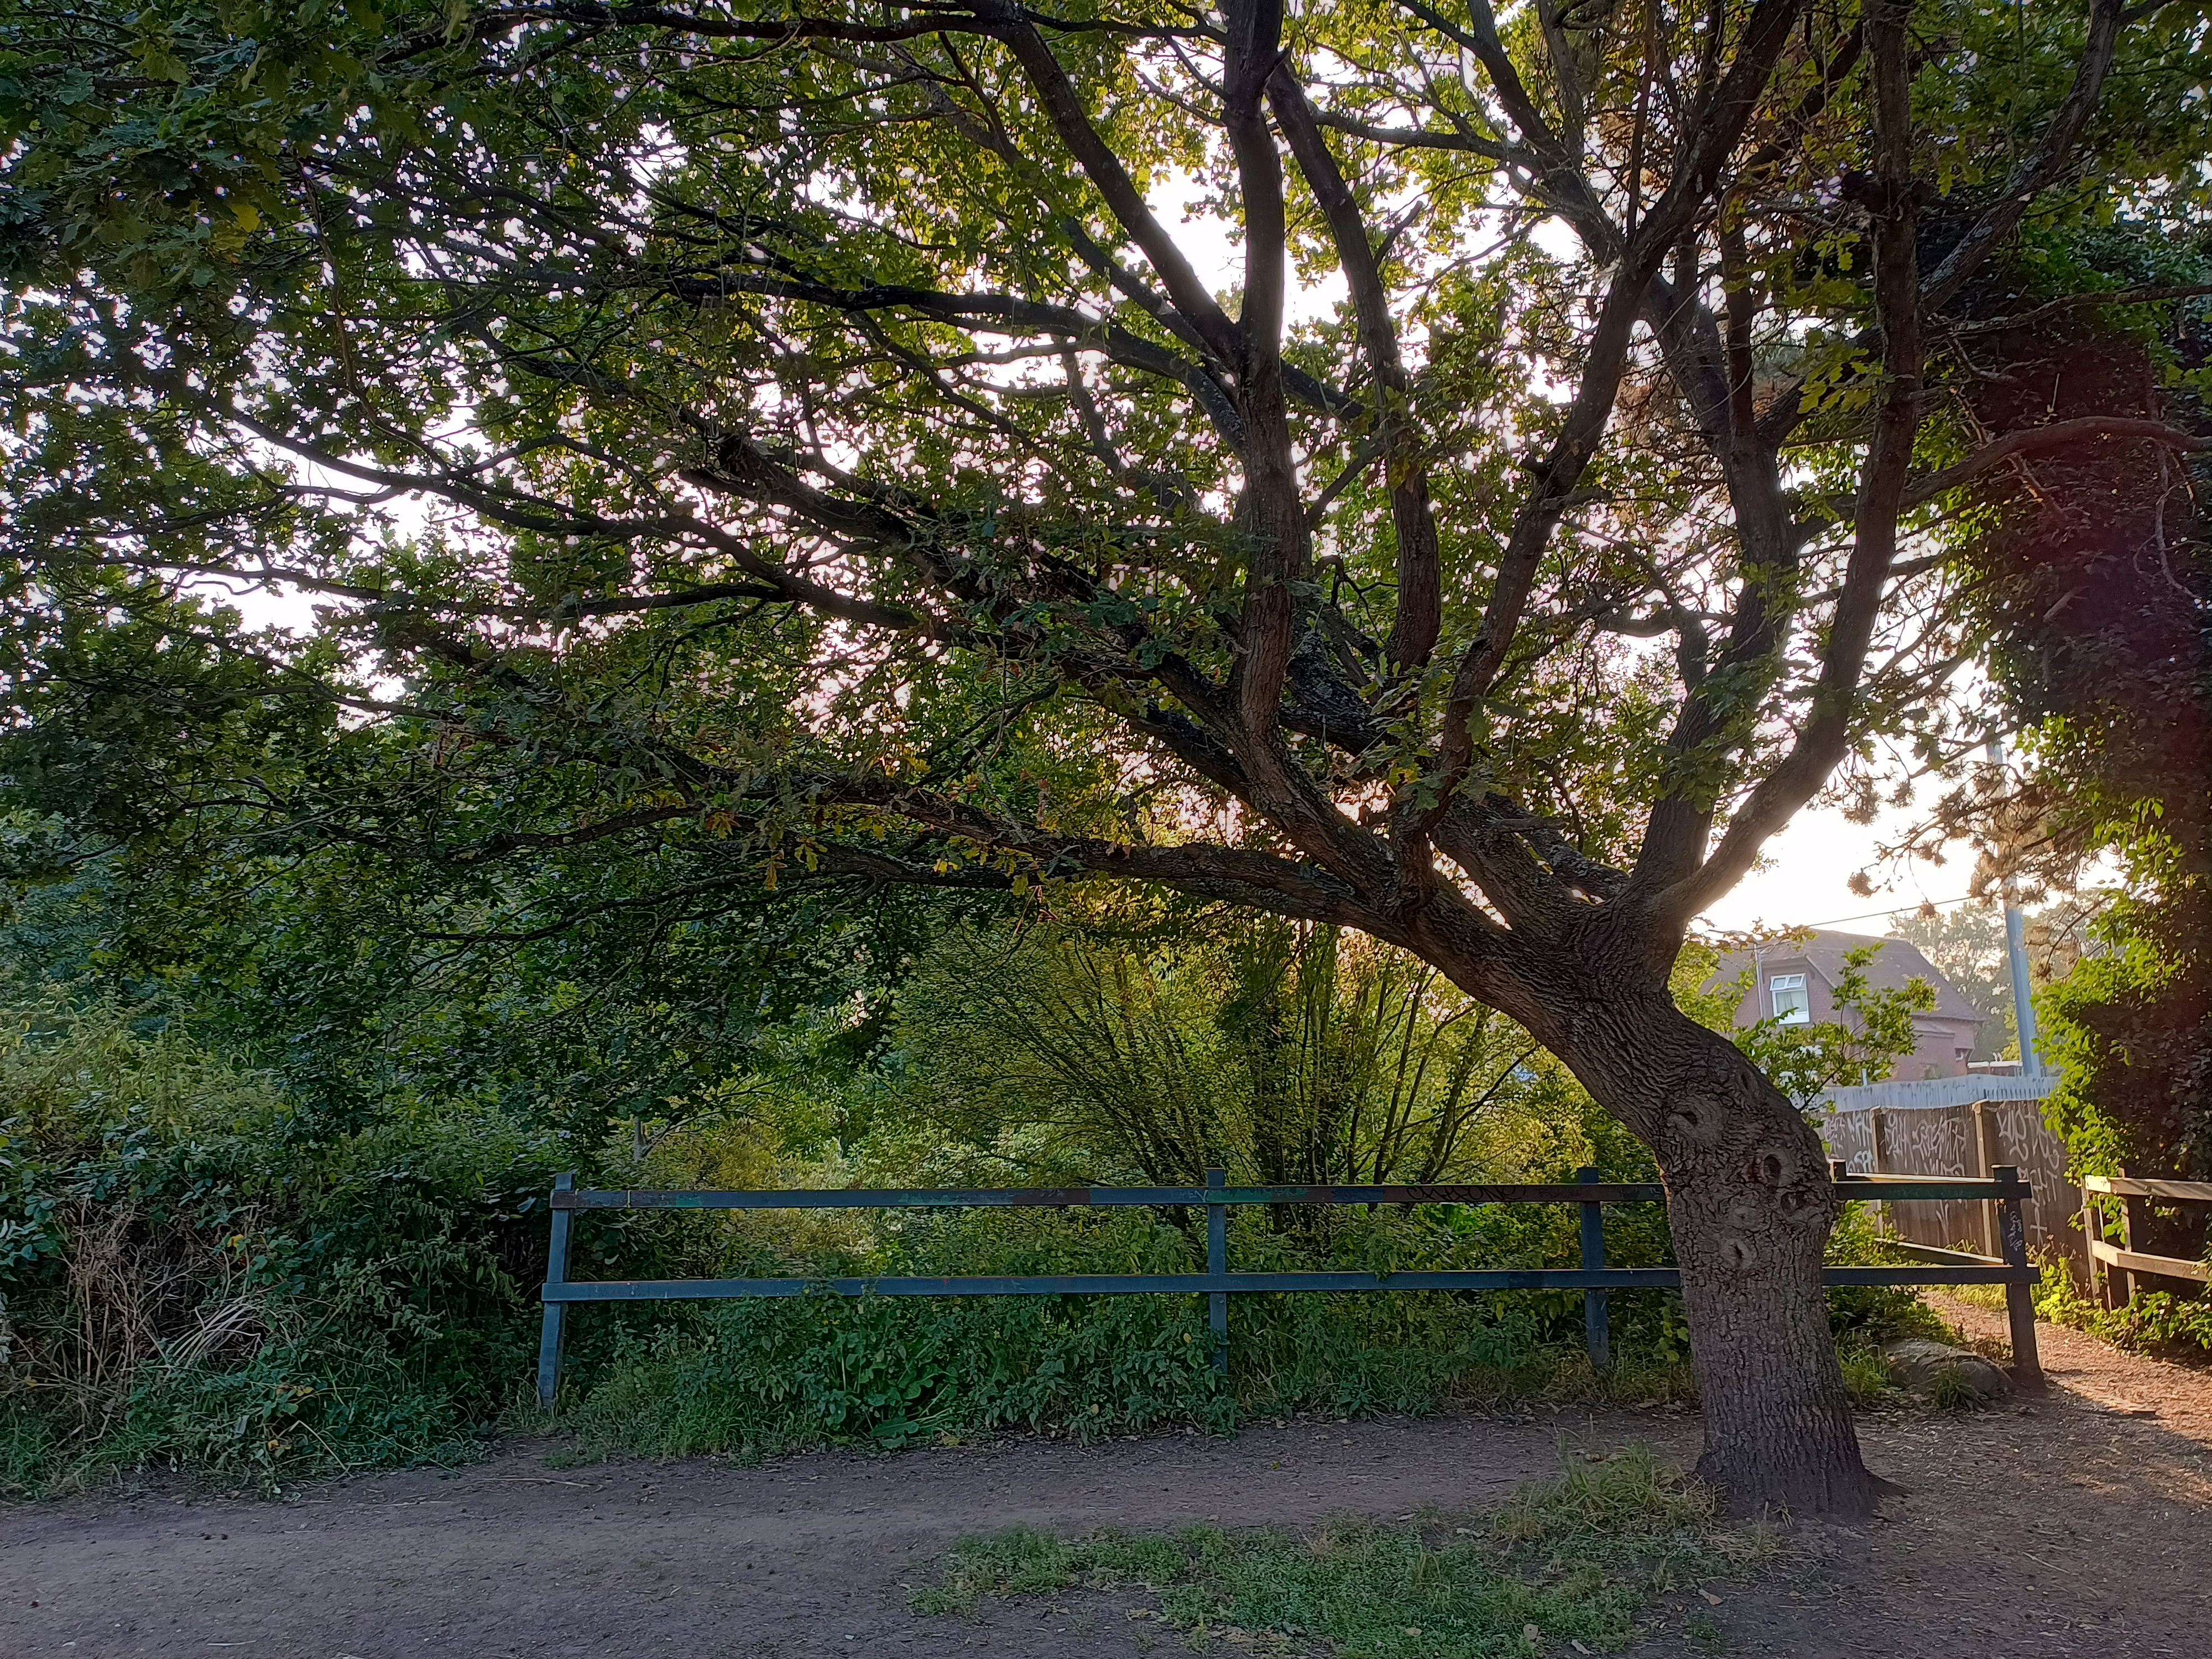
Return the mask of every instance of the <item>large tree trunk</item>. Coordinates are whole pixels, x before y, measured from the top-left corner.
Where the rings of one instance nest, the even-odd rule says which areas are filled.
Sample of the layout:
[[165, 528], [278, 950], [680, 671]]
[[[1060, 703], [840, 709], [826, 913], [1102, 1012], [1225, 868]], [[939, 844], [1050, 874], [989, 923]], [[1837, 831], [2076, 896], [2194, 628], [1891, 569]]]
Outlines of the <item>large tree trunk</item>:
[[[1675, 950], [1606, 917], [1572, 939], [1535, 941], [1500, 974], [1467, 973], [1462, 987], [1517, 1018], [1571, 1069], [1597, 1101], [1652, 1149], [1662, 1173], [1706, 1428], [1698, 1474], [1719, 1489], [1734, 1514], [1868, 1515], [1883, 1487], [1863, 1466], [1828, 1320], [1821, 1274], [1826, 1245], [1839, 1209], [1822, 1143], [1802, 1115], [1737, 1048], [1680, 1012], [1663, 981]], [[1407, 940], [1449, 975], [1456, 953], [1448, 936]]]
[[1579, 1007], [1564, 1058], [1596, 1098], [1654, 1149], [1668, 1194], [1669, 1214], [1706, 1431], [1698, 1474], [1722, 1491], [1733, 1513], [1860, 1516], [1869, 1512], [1881, 1487], [1863, 1463], [1830, 1328], [1821, 1278], [1825, 1246], [1838, 1211], [1822, 1144], [1800, 1113], [1735, 1046], [1681, 1013], [1662, 989]]

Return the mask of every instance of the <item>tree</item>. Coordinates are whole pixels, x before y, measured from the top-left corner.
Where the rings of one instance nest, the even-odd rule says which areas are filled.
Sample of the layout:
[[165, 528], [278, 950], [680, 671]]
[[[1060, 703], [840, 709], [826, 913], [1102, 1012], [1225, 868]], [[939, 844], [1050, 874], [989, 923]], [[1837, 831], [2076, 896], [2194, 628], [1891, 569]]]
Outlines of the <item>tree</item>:
[[[1707, 1425], [1700, 1471], [1740, 1506], [1856, 1513], [1871, 1503], [1819, 1287], [1835, 1204], [1820, 1144], [1785, 1096], [1667, 993], [1684, 930], [1838, 769], [1939, 703], [1959, 646], [1929, 538], [1966, 484], [2051, 438], [2039, 425], [1984, 434], [1960, 419], [1940, 325], [2027, 216], [2075, 216], [2194, 165], [2202, 24], [2177, 8], [1731, 3], [1437, 11], [1423, 2], [1045, 10], [1011, 3], [652, 8], [569, 0], [312, 9], [176, 1], [163, 9], [9, 14], [5, 222], [18, 787], [131, 845], [253, 835], [301, 858], [333, 838], [456, 869], [610, 839], [775, 882], [815, 875], [1041, 892], [1074, 878], [1149, 882], [1387, 940], [1528, 1030], [1651, 1148], [1665, 1176]], [[280, 589], [319, 607], [302, 634], [222, 624], [192, 583]], [[1240, 259], [1220, 293], [1161, 211], [1172, 194]], [[517, 925], [559, 926], [560, 893], [507, 891]], [[2128, 433], [2175, 450], [2196, 441], [2148, 422]]]
[[[1984, 1018], [1972, 1057], [1976, 1061], [2019, 1058], [2007, 938], [2001, 902], [1986, 899], [1941, 910], [1931, 905], [1893, 921], [1890, 933], [1913, 944]], [[2026, 918], [2025, 939], [2032, 981], [2041, 986], [2065, 977], [2095, 943], [2089, 931], [2113, 895], [2100, 888], [2051, 901]]]
[[[1527, 1035], [1455, 990], [1432, 967], [1359, 935], [1217, 908], [1176, 906], [1158, 915], [1108, 914], [1006, 934], [956, 929], [943, 938], [902, 994], [897, 1040], [920, 1115], [1012, 1164], [1030, 1184], [1200, 1184], [1212, 1164], [1264, 1185], [1429, 1183], [1467, 1178], [1464, 1156], [1486, 1110], [1531, 1095], [1541, 1054]], [[1279, 1222], [1325, 1218], [1284, 1206]]]
[[[1981, 481], [1972, 532], [1958, 549], [1969, 604], [1993, 642], [1991, 659], [2008, 718], [2027, 730], [2019, 777], [1967, 779], [1942, 801], [1929, 834], [1969, 836], [1978, 850], [1978, 884], [2063, 895], [2029, 930], [2038, 979], [2060, 979], [2039, 996], [2045, 1050], [2062, 1074], [2051, 1110], [2082, 1170], [2188, 1178], [2212, 1172], [2212, 775], [2203, 759], [2212, 739], [2212, 549], [2204, 455], [2211, 452], [2212, 268], [2202, 234], [2178, 234], [2154, 218], [2039, 237], [1990, 273], [1989, 319], [1974, 331], [1976, 417], [1998, 426], [2020, 419], [2031, 398], [2057, 430], [2145, 424], [2192, 435], [2188, 450], [2067, 441]], [[2084, 869], [2103, 856], [2120, 868], [2122, 892], [2081, 891]], [[2185, 1229], [2166, 1242], [2194, 1251]]]
[[[591, 1158], [617, 1127], [634, 1146], [695, 1118], [729, 1128], [744, 1121], [771, 1140], [847, 1138], [860, 1127], [811, 1111], [787, 1123], [771, 1122], [790, 1092], [850, 1075], [881, 1042], [889, 992], [926, 941], [954, 921], [1006, 907], [1004, 896], [902, 889], [885, 895], [817, 884], [763, 892], [757, 872], [717, 885], [684, 865], [680, 848], [644, 856], [612, 841], [502, 860], [496, 872], [380, 857], [373, 848], [341, 845], [302, 861], [247, 843], [183, 864], [86, 859], [74, 880], [34, 883], [0, 912], [0, 964], [27, 979], [64, 986], [80, 1001], [112, 998], [189, 1026], [199, 1042], [272, 1076], [295, 1106], [290, 1133], [302, 1143], [341, 1138], [396, 1114], [465, 1103], [537, 1130], [558, 1130]], [[561, 924], [511, 928], [502, 920], [544, 890], [562, 895]], [[24, 835], [34, 868], [58, 835]]]

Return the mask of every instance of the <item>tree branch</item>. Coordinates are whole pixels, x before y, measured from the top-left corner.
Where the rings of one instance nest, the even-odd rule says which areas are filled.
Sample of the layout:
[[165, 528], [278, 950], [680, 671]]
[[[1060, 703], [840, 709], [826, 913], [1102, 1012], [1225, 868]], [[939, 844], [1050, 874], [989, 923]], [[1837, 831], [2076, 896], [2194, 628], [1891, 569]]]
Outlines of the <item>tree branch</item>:
[[1030, 80], [1061, 138], [1121, 225], [1143, 251], [1178, 310], [1223, 363], [1235, 365], [1242, 356], [1239, 331], [1201, 282], [1188, 259], [1155, 216], [1121, 161], [1091, 121], [1071, 79], [1022, 9], [999, 0], [981, 0], [975, 9], [976, 16], [1000, 26], [1002, 37]]
[[1853, 542], [1807, 719], [1789, 753], [1755, 786], [1702, 867], [1668, 887], [1650, 908], [1661, 927], [1676, 929], [1747, 872], [1761, 845], [1814, 795], [1847, 750], [1851, 715], [1899, 542], [1905, 491], [1919, 422], [1924, 365], [1916, 205], [1911, 173], [1911, 81], [1908, 34], [1911, 0], [1869, 0], [1864, 14], [1874, 91], [1874, 171], [1881, 205], [1875, 223], [1875, 298], [1883, 343], [1884, 387], [1866, 458], [1862, 465]]
[[1328, 222], [1353, 304], [1363, 349], [1375, 381], [1377, 434], [1385, 459], [1396, 540], [1397, 602], [1388, 651], [1401, 670], [1418, 672], [1429, 662], [1441, 628], [1442, 580], [1437, 534], [1417, 429], [1410, 415], [1411, 382], [1404, 367], [1387, 288], [1358, 204], [1322, 135], [1316, 112], [1285, 60], [1271, 78], [1268, 95], [1292, 152]]
[[2112, 60], [2122, 20], [2121, 0], [2091, 0], [2087, 38], [2073, 87], [2046, 126], [2036, 149], [2007, 179], [1999, 196], [1928, 276], [1920, 298], [1929, 313], [1941, 311], [2019, 222], [2033, 198], [2058, 179], [2070, 162], [2076, 141], [2098, 106], [2104, 82]]
[[2111, 416], [2083, 416], [2013, 432], [1990, 442], [1951, 466], [1910, 482], [1900, 499], [1905, 508], [1923, 505], [1984, 474], [2014, 457], [2042, 453], [2101, 440], [2146, 442], [2183, 453], [2212, 453], [2212, 439], [2173, 428], [2156, 419]]
[[[1666, 256], [1711, 197], [1720, 168], [1748, 123], [1807, 0], [1759, 0], [1734, 62], [1692, 115], [1688, 143], [1673, 179], [1622, 252], [1590, 341], [1583, 377], [1547, 455], [1537, 468], [1538, 483], [1517, 513], [1480, 628], [1455, 674], [1439, 747], [1440, 775], [1434, 800], [1420, 815], [1430, 824], [1441, 814], [1473, 761], [1473, 717], [1505, 660], [1530, 595], [1545, 546], [1589, 463], [1617, 400], [1632, 329]], [[1474, 0], [1480, 39], [1486, 0]], [[1492, 27], [1485, 51], [1497, 46]]]

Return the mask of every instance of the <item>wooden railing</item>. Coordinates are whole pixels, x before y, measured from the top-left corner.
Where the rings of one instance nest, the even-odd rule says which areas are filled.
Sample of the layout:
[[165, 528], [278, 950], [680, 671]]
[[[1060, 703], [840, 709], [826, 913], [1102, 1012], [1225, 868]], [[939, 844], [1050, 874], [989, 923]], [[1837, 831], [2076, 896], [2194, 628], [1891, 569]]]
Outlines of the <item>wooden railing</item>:
[[[2138, 1273], [2212, 1285], [2212, 1267], [2203, 1261], [2139, 1252], [2133, 1248], [2140, 1205], [2154, 1200], [2172, 1204], [2212, 1205], [2212, 1183], [2092, 1175], [2082, 1181], [2081, 1229], [2090, 1255], [2093, 1287], [2108, 1308], [2121, 1306], [2135, 1299]], [[2120, 1243], [2115, 1246], [2106, 1237], [2106, 1209], [2100, 1198], [2120, 1198]], [[2115, 1294], [2116, 1278], [2123, 1293]]]

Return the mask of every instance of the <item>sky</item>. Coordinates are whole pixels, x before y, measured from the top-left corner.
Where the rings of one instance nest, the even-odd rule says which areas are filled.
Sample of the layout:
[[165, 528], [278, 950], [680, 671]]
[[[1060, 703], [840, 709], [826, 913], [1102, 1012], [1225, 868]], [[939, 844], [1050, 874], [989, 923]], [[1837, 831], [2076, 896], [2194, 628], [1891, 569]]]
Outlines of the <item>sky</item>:
[[[1878, 913], [1916, 909], [1924, 901], [1945, 905], [1966, 897], [1973, 865], [1972, 852], [1961, 848], [1942, 866], [1915, 860], [1899, 868], [1889, 863], [1876, 864], [1879, 842], [1900, 832], [1911, 811], [1888, 814], [1870, 825], [1850, 823], [1838, 808], [1808, 807], [1767, 845], [1764, 863], [1702, 917], [1705, 925], [1722, 931], [1745, 931], [1758, 927], [1844, 925], [1844, 931], [1880, 935], [1888, 931], [1893, 917]], [[1875, 896], [1865, 898], [1849, 890], [1850, 878], [1864, 867], [1875, 884]]]

